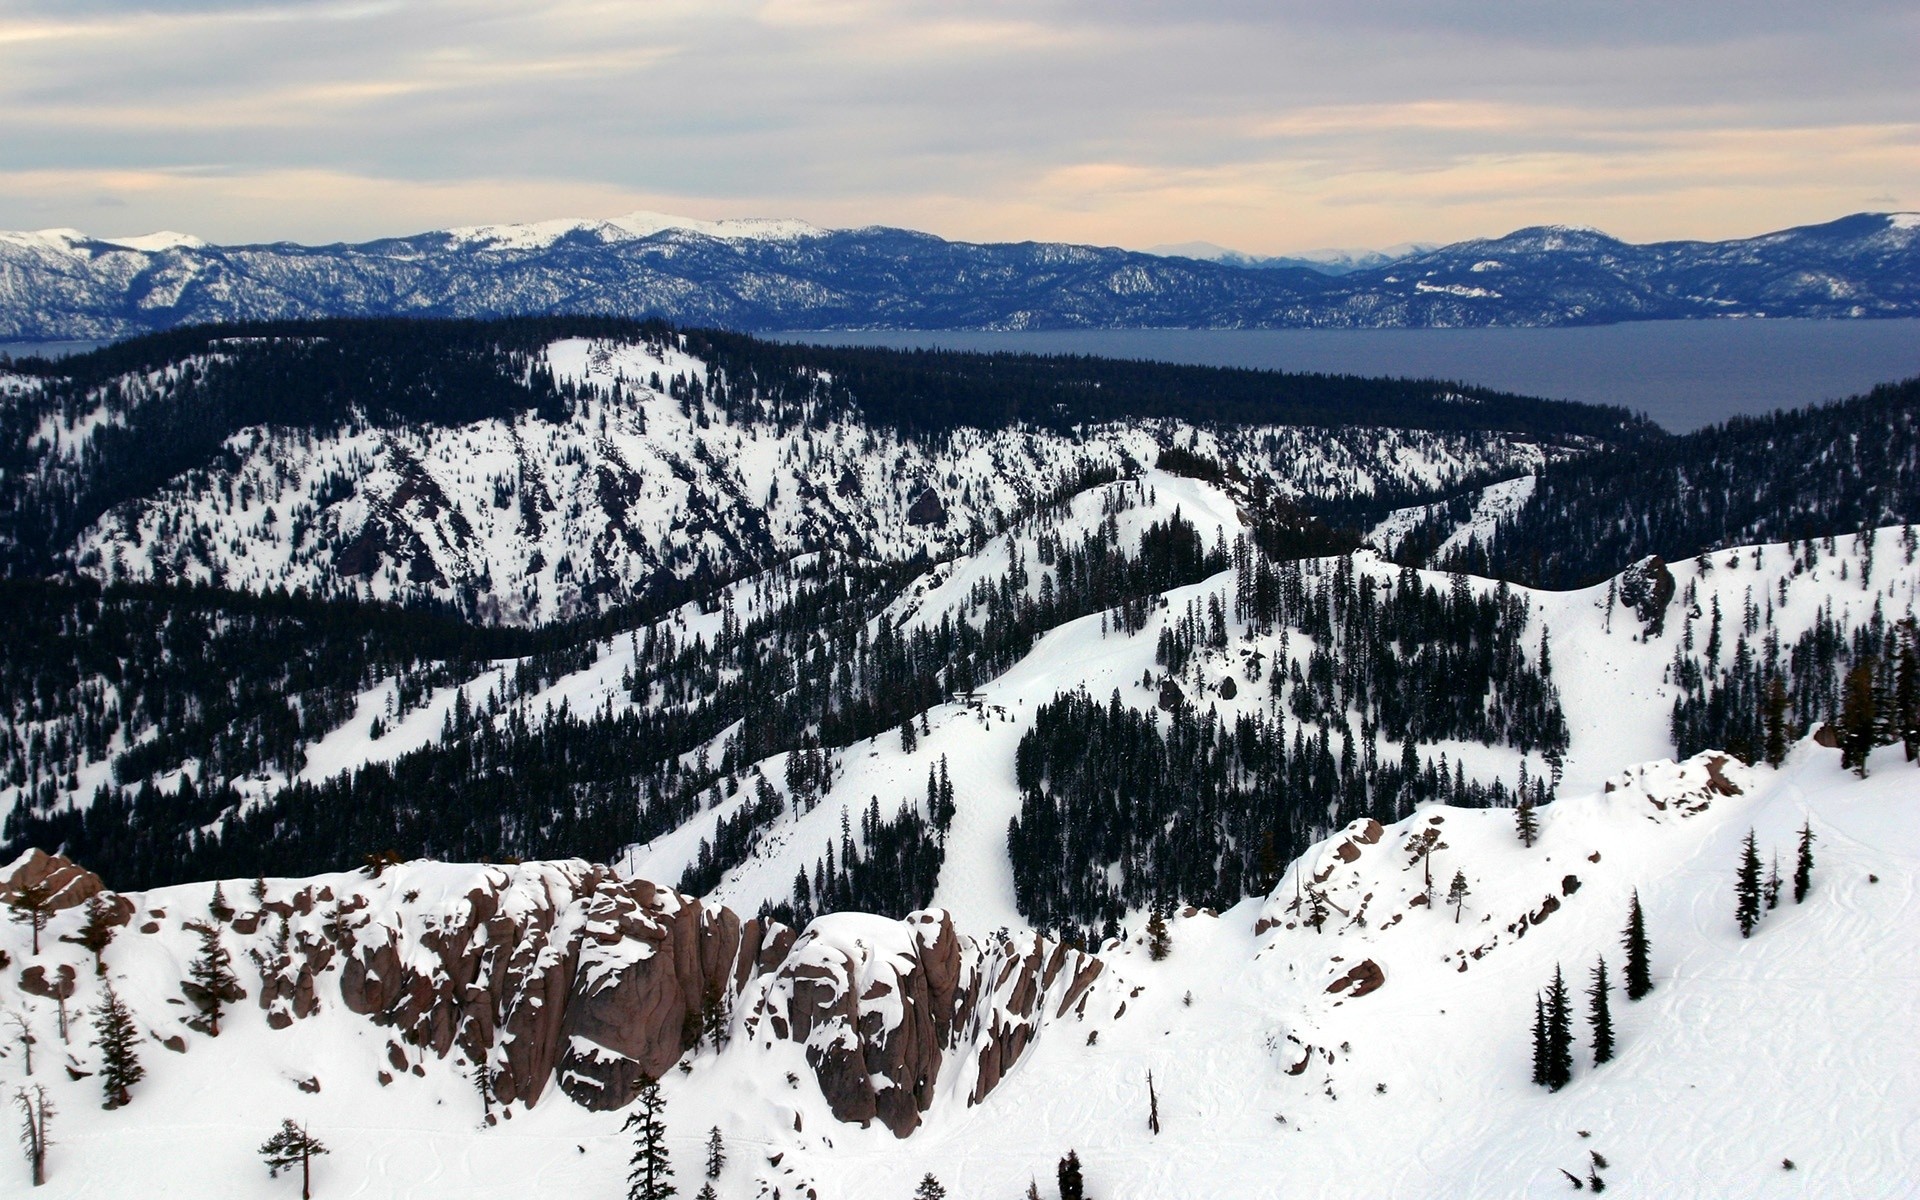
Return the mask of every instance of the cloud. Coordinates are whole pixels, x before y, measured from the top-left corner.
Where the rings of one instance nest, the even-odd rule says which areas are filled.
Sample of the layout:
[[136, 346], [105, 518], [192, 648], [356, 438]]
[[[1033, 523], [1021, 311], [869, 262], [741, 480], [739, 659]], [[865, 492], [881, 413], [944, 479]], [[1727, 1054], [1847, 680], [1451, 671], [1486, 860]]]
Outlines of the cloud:
[[218, 238], [350, 239], [464, 222], [607, 214], [645, 205], [705, 215], [796, 215], [824, 224], [902, 223], [969, 238], [1032, 237], [1142, 244], [1202, 238], [1257, 251], [1468, 236], [1541, 221], [1590, 222], [1631, 237], [1729, 236], [1871, 206], [1870, 197], [1920, 194], [1912, 121], [1920, 89], [1907, 58], [1920, 39], [1920, 14], [1893, 3], [1698, 5], [1557, 0], [1556, 4], [1394, 0], [1364, 5], [1235, 0], [1174, 6], [1130, 0], [955, 4], [866, 0], [558, 1], [538, 6], [495, 0], [307, 0], [267, 4], [16, 0], [0, 32], [0, 227], [78, 223], [97, 195], [123, 197], [119, 218]]

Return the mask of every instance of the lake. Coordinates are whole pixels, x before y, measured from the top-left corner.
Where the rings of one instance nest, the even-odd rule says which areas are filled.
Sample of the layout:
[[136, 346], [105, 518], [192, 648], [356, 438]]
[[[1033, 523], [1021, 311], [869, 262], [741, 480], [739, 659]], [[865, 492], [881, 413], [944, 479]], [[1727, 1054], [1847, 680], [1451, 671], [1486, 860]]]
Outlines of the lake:
[[1682, 433], [1739, 414], [1755, 414], [1853, 395], [1880, 383], [1920, 375], [1920, 320], [1756, 320], [1648, 322], [1565, 328], [1330, 330], [1087, 330], [1019, 332], [837, 331], [765, 335], [794, 342], [1123, 357], [1205, 365], [1344, 374], [1448, 379], [1526, 395], [1620, 405], [1645, 413], [1667, 429]]

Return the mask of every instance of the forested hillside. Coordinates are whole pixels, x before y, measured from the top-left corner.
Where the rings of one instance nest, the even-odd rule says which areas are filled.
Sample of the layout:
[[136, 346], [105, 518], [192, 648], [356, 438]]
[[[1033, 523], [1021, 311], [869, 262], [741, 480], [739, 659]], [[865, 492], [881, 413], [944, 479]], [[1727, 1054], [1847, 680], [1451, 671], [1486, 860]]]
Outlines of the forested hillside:
[[1397, 557], [1548, 588], [1584, 587], [1652, 554], [1674, 559], [1745, 544], [1808, 538], [1920, 521], [1920, 378], [1882, 386], [1851, 400], [1763, 417], [1741, 417], [1684, 436], [1620, 447], [1605, 453], [1555, 463], [1542, 470], [1529, 497], [1486, 527], [1457, 536], [1471, 515], [1466, 502], [1433, 509], [1394, 545]]

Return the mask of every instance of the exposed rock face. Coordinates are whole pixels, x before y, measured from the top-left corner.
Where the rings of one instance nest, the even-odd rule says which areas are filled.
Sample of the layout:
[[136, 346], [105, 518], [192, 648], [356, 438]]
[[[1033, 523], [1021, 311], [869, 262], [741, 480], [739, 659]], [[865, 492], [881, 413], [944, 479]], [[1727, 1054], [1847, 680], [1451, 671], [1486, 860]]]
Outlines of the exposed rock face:
[[1663, 631], [1666, 611], [1676, 592], [1674, 578], [1662, 559], [1656, 555], [1635, 564], [1621, 574], [1618, 593], [1621, 603], [1638, 614], [1649, 636], [1659, 636]]
[[745, 1028], [763, 1045], [789, 1040], [802, 1043], [836, 1118], [865, 1124], [877, 1118], [900, 1138], [912, 1133], [941, 1090], [977, 1104], [994, 1088], [1048, 1022], [1068, 1016], [1086, 1020], [1093, 987], [1104, 971], [1099, 959], [1031, 935], [982, 943], [958, 933], [945, 911], [926, 911], [897, 922], [856, 914], [839, 914], [817, 919], [763, 986]]
[[[340, 995], [348, 1008], [396, 1028], [403, 1043], [442, 1058], [454, 1053], [488, 1067], [491, 1094], [500, 1102], [535, 1104], [555, 1077], [564, 1092], [590, 1109], [618, 1108], [630, 1100], [641, 1074], [664, 1075], [690, 1045], [708, 999], [725, 1006], [748, 979], [777, 960], [793, 934], [636, 880], [621, 880], [605, 868], [570, 862], [475, 868], [418, 863], [392, 870], [338, 904], [315, 938], [296, 921], [273, 971], [269, 1009], [288, 1021], [308, 1014], [318, 1000], [313, 977], [326, 970], [334, 948], [341, 954]], [[304, 891], [288, 909], [317, 907]]]
[[0, 901], [12, 900], [25, 887], [44, 885], [49, 891], [51, 909], [61, 910], [82, 904], [105, 889], [98, 876], [60, 855], [34, 848], [21, 855], [0, 877]]
[[[533, 1106], [556, 1084], [569, 1099], [593, 1110], [617, 1109], [629, 1103], [642, 1075], [663, 1076], [704, 1036], [748, 1054], [799, 1043], [836, 1118], [881, 1123], [904, 1138], [939, 1097], [969, 1105], [983, 1101], [1052, 1020], [1102, 1021], [1121, 1007], [1120, 986], [1096, 958], [1031, 935], [977, 941], [958, 932], [946, 912], [921, 912], [902, 920], [838, 913], [815, 921], [804, 934], [580, 861], [475, 866], [419, 861], [270, 888], [217, 929], [240, 971], [249, 960], [260, 975], [259, 1002], [269, 1027], [281, 1031], [336, 1005], [392, 1030], [374, 1068], [384, 1080], [423, 1072], [427, 1059], [449, 1060], [462, 1075], [483, 1064], [490, 1102]], [[13, 887], [51, 879], [64, 907], [101, 891], [98, 879], [65, 859], [34, 852], [1, 876]], [[57, 998], [74, 994], [76, 968], [34, 965], [19, 980], [29, 995]], [[116, 895], [114, 916], [128, 925], [142, 907], [150, 918], [131, 937], [183, 936], [158, 907]], [[142, 1016], [170, 1048], [188, 1049], [172, 1013]], [[244, 882], [229, 881], [228, 894], [251, 892]]]

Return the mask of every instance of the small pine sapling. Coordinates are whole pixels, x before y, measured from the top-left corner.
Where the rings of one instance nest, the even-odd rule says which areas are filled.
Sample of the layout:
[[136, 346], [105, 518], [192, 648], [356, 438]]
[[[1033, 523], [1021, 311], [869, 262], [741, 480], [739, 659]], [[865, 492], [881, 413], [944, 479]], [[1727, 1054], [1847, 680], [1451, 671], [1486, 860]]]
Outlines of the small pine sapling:
[[1743, 841], [1740, 861], [1736, 875], [1736, 918], [1743, 938], [1751, 937], [1759, 922], [1761, 911], [1761, 870], [1755, 834], [1751, 828]]
[[1515, 810], [1516, 834], [1524, 847], [1531, 848], [1537, 842], [1539, 835], [1538, 817], [1530, 800], [1524, 798]]
[[1799, 835], [1796, 866], [1793, 878], [1795, 904], [1803, 903], [1810, 890], [1812, 872], [1814, 865], [1813, 846], [1816, 836], [1812, 833], [1809, 820], [1804, 823]]
[[95, 959], [97, 976], [105, 976], [104, 953], [117, 934], [117, 927], [115, 906], [98, 893], [88, 901], [81, 929], [69, 939], [92, 953]]
[[1470, 888], [1462, 870], [1457, 870], [1449, 888], [1448, 901], [1455, 909], [1455, 924], [1459, 922], [1465, 899], [1470, 895]]
[[1624, 973], [1625, 990], [1630, 1000], [1637, 1001], [1649, 993], [1653, 987], [1650, 971], [1650, 949], [1643, 910], [1636, 891], [1632, 894], [1627, 927], [1623, 937], [1626, 954]]
[[1151, 1133], [1157, 1135], [1161, 1132], [1161, 1128], [1158, 1110], [1157, 1095], [1151, 1070], [1147, 1074], [1147, 1083], [1149, 1094], [1149, 1115], [1148, 1126]]
[[143, 1078], [145, 1073], [137, 1054], [138, 1030], [130, 1011], [109, 983], [94, 1013], [95, 1044], [101, 1059], [100, 1078], [104, 1095], [103, 1108], [110, 1110], [124, 1106], [131, 1101], [130, 1089]]
[[197, 1015], [189, 1020], [190, 1024], [214, 1037], [218, 1036], [225, 1005], [241, 1001], [246, 995], [231, 967], [231, 956], [222, 943], [218, 929], [212, 925], [196, 922], [187, 924], [201, 938], [201, 952], [189, 965], [189, 979], [181, 983], [181, 990], [198, 1010]]
[[1782, 878], [1780, 874], [1777, 851], [1772, 857], [1768, 874], [1762, 888], [1764, 905], [1767, 910], [1777, 909], [1782, 888]]
[[944, 1200], [947, 1195], [946, 1189], [932, 1173], [928, 1172], [923, 1177], [913, 1194], [913, 1200]]
[[1605, 960], [1602, 956], [1596, 962], [1588, 991], [1593, 1060], [1596, 1066], [1607, 1063], [1614, 1055], [1614, 1034], [1610, 1008], [1610, 990]]
[[40, 935], [46, 928], [54, 911], [52, 890], [43, 881], [20, 885], [7, 900], [12, 921], [30, 926], [32, 954], [37, 957], [40, 952]]
[[225, 899], [222, 885], [217, 881], [208, 905], [209, 915], [217, 922], [223, 924], [230, 922], [235, 914], [235, 910]]
[[723, 1137], [720, 1128], [716, 1125], [711, 1128], [706, 1143], [707, 1151], [705, 1169], [706, 1177], [710, 1180], [719, 1178], [724, 1170], [727, 1159]]
[[269, 1169], [270, 1178], [277, 1178], [280, 1171], [291, 1171], [296, 1165], [300, 1169], [302, 1181], [302, 1200], [311, 1200], [311, 1159], [331, 1152], [319, 1141], [307, 1133], [306, 1129], [289, 1118], [283, 1120], [282, 1127], [261, 1146], [259, 1152]]
[[1057, 1177], [1059, 1200], [1085, 1200], [1085, 1195], [1081, 1164], [1076, 1152], [1071, 1148], [1058, 1164]]

